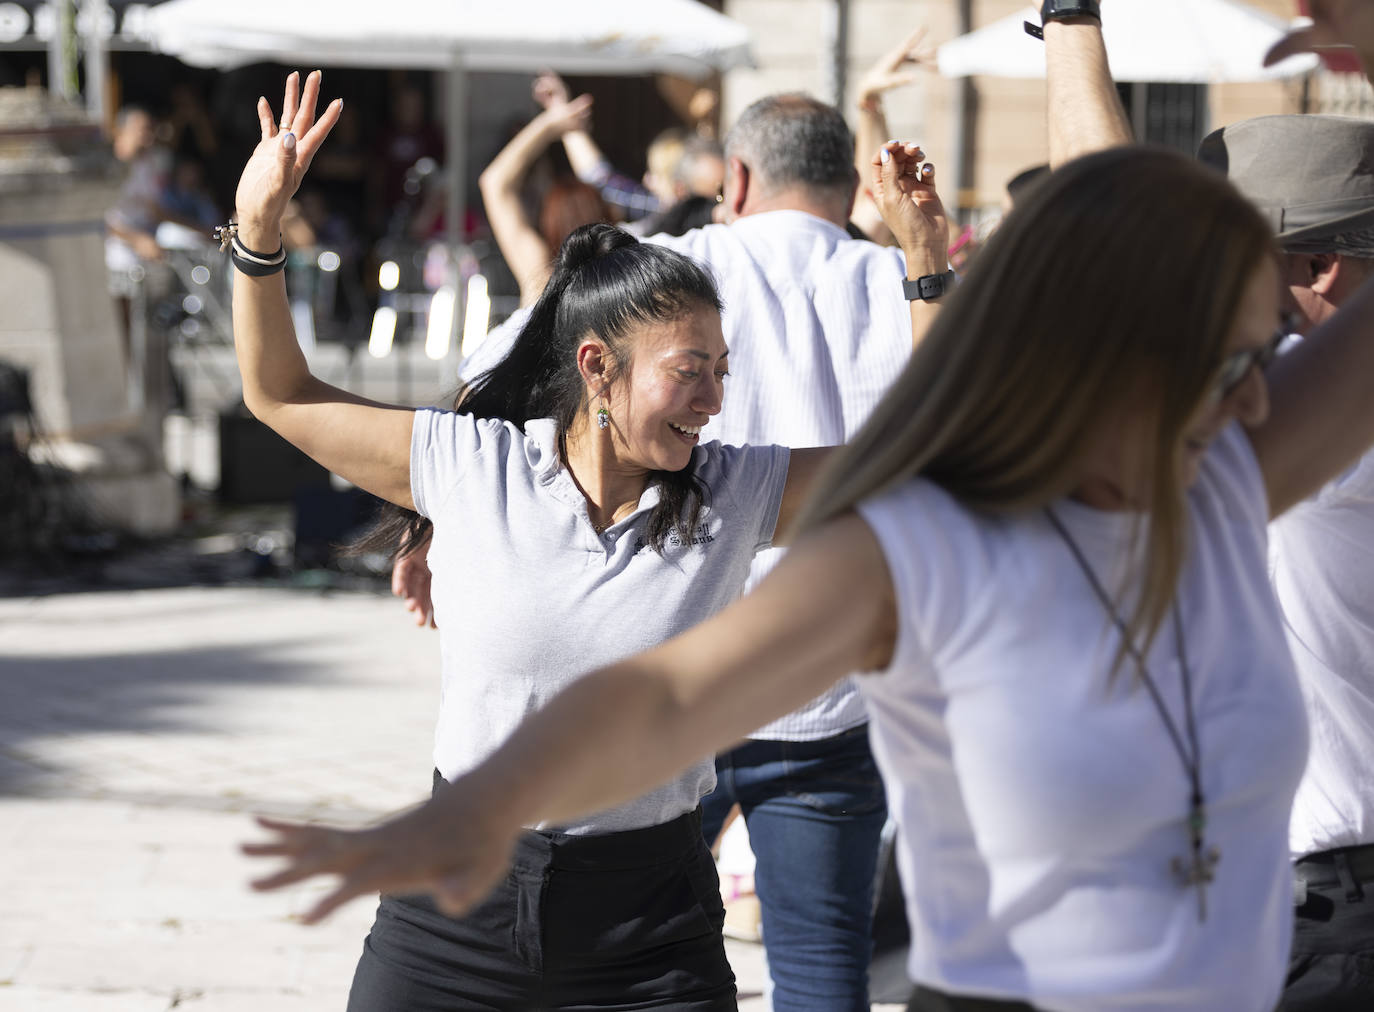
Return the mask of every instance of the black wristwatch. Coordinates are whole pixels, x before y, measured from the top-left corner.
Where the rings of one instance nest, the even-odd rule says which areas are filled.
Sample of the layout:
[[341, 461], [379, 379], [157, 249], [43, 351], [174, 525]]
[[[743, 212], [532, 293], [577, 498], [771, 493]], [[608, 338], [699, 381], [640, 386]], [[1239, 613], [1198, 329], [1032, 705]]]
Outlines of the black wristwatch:
[[944, 273], [927, 275], [914, 279], [903, 279], [903, 290], [907, 300], [935, 301], [954, 288], [956, 281], [956, 274], [952, 269]]
[[1099, 0], [1044, 0], [1041, 15], [1041, 27], [1029, 22], [1024, 23], [1027, 33], [1039, 39], [1043, 39], [1042, 25], [1053, 20], [1062, 20], [1079, 17], [1091, 17], [1101, 22], [1101, 13]]

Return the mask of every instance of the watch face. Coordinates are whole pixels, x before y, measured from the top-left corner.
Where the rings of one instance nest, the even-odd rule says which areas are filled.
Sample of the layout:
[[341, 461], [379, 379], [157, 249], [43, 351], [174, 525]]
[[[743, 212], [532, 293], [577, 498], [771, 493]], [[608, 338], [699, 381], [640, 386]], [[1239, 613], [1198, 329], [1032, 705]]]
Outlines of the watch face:
[[1045, 0], [1042, 12], [1042, 21], [1080, 16], [1088, 16], [1100, 18], [1100, 6], [1097, 0]]

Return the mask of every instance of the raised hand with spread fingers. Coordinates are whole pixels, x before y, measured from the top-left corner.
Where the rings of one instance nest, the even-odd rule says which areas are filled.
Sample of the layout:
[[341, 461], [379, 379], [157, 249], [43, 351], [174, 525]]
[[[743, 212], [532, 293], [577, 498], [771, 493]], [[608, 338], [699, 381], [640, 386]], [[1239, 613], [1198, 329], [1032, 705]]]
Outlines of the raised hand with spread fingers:
[[317, 151], [336, 123], [342, 111], [342, 99], [334, 99], [317, 119], [316, 113], [321, 81], [320, 71], [314, 71], [308, 76], [302, 90], [299, 74], [294, 71], [287, 79], [280, 122], [275, 118], [270, 104], [265, 97], [258, 98], [257, 109], [261, 130], [261, 138], [243, 171], [236, 191], [235, 202], [240, 238], [251, 249], [275, 249], [282, 216], [289, 201], [299, 187]]

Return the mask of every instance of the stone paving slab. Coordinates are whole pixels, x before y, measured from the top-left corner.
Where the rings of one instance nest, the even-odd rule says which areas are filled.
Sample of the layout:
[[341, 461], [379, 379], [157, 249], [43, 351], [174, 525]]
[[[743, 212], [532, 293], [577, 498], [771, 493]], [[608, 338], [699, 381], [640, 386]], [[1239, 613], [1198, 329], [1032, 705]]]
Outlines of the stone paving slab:
[[[232, 585], [0, 598], [0, 1012], [302, 1012], [343, 1008], [354, 964], [373, 915], [373, 902], [355, 901], [322, 925], [306, 928], [291, 919], [327, 886], [321, 882], [262, 896], [245, 885], [261, 868], [238, 853], [237, 844], [255, 835], [251, 812], [360, 824], [417, 801], [428, 791], [438, 664], [437, 634], [416, 628], [397, 602], [383, 593], [301, 591], [275, 586]], [[726, 944], [740, 982], [742, 1010], [762, 1012], [762, 948], [732, 940]]]

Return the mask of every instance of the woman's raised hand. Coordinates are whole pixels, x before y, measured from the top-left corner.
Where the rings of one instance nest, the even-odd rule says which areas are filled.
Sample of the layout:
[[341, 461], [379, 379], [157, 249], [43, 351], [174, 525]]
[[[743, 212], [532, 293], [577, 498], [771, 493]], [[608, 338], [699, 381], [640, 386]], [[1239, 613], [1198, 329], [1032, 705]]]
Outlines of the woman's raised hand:
[[304, 924], [316, 923], [353, 898], [371, 893], [429, 892], [443, 911], [457, 917], [478, 903], [498, 884], [508, 868], [517, 830], [494, 831], [483, 807], [467, 808], [446, 795], [456, 788], [448, 784], [428, 803], [376, 826], [356, 831], [299, 824], [259, 817], [258, 824], [275, 835], [268, 842], [244, 844], [241, 851], [249, 856], [286, 858], [285, 868], [252, 882], [254, 890], [269, 892], [321, 874], [338, 876], [336, 887], [300, 916]]
[[294, 72], [287, 77], [281, 118], [278, 122], [267, 99], [259, 98], [257, 108], [261, 130], [261, 138], [244, 169], [237, 188], [235, 202], [240, 239], [251, 249], [266, 251], [276, 250], [282, 216], [290, 199], [294, 195], [320, 146], [337, 121], [342, 109], [342, 99], [333, 100], [317, 120], [316, 112], [321, 76], [317, 69], [308, 76], [302, 90], [298, 73]]
[[935, 169], [930, 163], [923, 164], [924, 154], [918, 145], [889, 141], [873, 156], [871, 190], [874, 201], [888, 227], [907, 258], [909, 267], [915, 259], [924, 264], [929, 260], [931, 273], [944, 272], [948, 261], [949, 225], [947, 214], [935, 187]]

